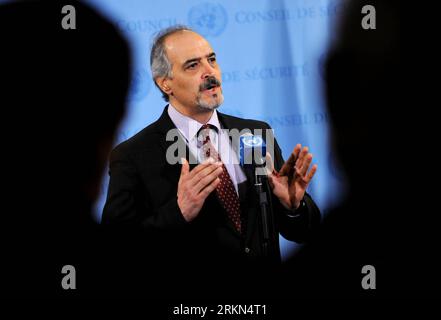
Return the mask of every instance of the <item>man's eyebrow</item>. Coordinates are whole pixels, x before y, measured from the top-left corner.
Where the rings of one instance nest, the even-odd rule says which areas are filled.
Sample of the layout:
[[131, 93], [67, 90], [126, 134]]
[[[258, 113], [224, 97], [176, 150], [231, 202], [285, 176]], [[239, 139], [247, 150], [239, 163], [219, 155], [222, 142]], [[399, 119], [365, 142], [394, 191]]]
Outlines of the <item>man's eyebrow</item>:
[[[183, 65], [185, 66], [193, 62], [199, 61], [202, 59], [200, 58], [191, 58], [193, 59], [189, 59], [185, 61]], [[208, 54], [204, 57], [209, 58], [214, 57], [217, 55], [213, 52], [212, 52]]]

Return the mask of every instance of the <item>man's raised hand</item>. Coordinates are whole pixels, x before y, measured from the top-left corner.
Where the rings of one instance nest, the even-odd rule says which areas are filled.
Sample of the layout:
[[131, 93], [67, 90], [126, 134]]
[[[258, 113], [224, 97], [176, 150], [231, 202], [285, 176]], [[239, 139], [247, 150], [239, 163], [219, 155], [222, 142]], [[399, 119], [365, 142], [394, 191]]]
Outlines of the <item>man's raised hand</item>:
[[193, 170], [189, 171], [189, 164], [186, 159], [182, 158], [181, 160], [182, 164], [181, 173], [178, 185], [177, 198], [178, 205], [185, 220], [189, 222], [196, 218], [209, 194], [217, 187], [220, 182], [219, 176], [222, 172], [222, 162], [216, 162], [211, 158], [195, 167]]

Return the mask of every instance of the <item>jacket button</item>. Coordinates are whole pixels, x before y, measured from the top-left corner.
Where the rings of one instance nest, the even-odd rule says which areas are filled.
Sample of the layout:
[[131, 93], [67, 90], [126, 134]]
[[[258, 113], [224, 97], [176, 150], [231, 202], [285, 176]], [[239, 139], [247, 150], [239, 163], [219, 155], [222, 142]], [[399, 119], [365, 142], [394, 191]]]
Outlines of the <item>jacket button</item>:
[[249, 249], [251, 248], [245, 247], [245, 253], [248, 253], [246, 254], [250, 253], [251, 250]]

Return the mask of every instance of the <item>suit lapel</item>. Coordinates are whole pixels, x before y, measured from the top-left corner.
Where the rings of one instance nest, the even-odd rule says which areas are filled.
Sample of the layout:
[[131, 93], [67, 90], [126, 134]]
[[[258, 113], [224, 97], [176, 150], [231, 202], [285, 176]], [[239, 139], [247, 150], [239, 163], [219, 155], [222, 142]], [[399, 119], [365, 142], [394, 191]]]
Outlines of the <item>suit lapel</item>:
[[[167, 135], [170, 130], [177, 130], [175, 125], [169, 116], [167, 110], [167, 106], [166, 106], [161, 116], [156, 123], [158, 131], [160, 132], [161, 136], [159, 143], [163, 151], [164, 156], [165, 155], [169, 147], [173, 144], [177, 143], [185, 146], [185, 159], [189, 162], [190, 166], [191, 171], [197, 164], [197, 159], [190, 153], [189, 148], [187, 144], [182, 135], [178, 134], [176, 140], [167, 141]], [[178, 166], [174, 165], [169, 165], [172, 167], [177, 169], [178, 174], [180, 175], [181, 165]]]

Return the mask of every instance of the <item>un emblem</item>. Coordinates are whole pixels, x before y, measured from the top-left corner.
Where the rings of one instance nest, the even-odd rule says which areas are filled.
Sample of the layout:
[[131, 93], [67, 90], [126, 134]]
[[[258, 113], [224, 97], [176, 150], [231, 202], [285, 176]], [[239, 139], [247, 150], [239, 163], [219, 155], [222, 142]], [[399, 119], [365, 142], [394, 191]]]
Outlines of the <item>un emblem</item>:
[[129, 96], [129, 100], [135, 102], [139, 101], [143, 99], [147, 96], [151, 86], [149, 74], [148, 74], [147, 70], [143, 69], [139, 69], [135, 71], [134, 72], [132, 76]]
[[227, 14], [225, 9], [219, 4], [206, 3], [202, 3], [191, 8], [188, 15], [189, 26], [199, 33], [204, 36], [217, 36], [221, 34], [224, 30], [227, 24]]
[[243, 143], [248, 146], [252, 147], [254, 146], [258, 146], [262, 145], [263, 141], [263, 140], [261, 137], [257, 136], [245, 136], [243, 139]]

